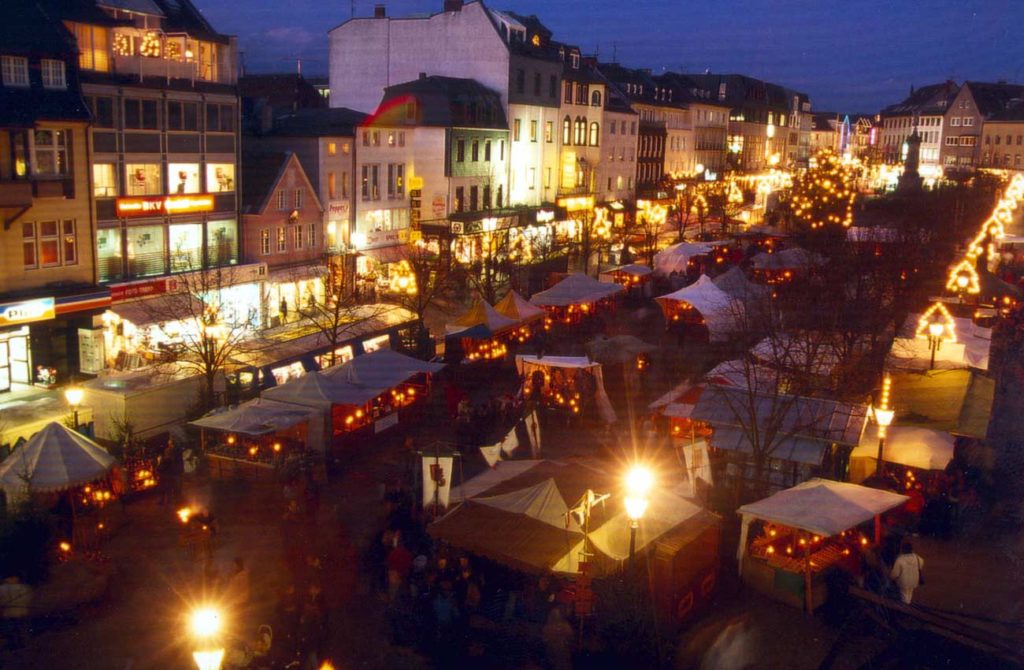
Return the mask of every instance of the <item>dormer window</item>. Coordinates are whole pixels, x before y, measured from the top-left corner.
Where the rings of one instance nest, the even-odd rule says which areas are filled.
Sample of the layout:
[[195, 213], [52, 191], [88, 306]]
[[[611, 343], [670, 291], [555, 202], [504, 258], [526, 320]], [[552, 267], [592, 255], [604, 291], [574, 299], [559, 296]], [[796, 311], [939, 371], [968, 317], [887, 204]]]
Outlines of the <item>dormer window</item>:
[[580, 59], [580, 55], [575, 52], [571, 54], [571, 65], [572, 69], [579, 69]]

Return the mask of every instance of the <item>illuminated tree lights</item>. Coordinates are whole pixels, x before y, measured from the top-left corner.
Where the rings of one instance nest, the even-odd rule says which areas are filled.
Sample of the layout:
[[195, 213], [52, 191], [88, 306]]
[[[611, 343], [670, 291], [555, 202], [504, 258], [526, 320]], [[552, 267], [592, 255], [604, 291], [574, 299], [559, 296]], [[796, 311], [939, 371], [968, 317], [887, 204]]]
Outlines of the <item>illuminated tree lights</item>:
[[856, 195], [854, 187], [856, 176], [851, 166], [843, 164], [836, 155], [829, 152], [823, 152], [817, 155], [817, 167], [809, 170], [794, 181], [794, 187], [787, 205], [792, 218], [799, 226], [814, 229], [830, 226], [850, 227], [852, 220], [852, 210]]
[[980, 230], [969, 244], [964, 258], [950, 270], [946, 287], [947, 291], [977, 294], [981, 291], [975, 264], [978, 258], [985, 254], [990, 258], [995, 255], [995, 241], [1005, 236], [1006, 225], [1012, 221], [1014, 211], [1024, 199], [1024, 175], [1018, 174], [1012, 178], [1003, 195], [994, 209], [992, 215], [982, 223]]

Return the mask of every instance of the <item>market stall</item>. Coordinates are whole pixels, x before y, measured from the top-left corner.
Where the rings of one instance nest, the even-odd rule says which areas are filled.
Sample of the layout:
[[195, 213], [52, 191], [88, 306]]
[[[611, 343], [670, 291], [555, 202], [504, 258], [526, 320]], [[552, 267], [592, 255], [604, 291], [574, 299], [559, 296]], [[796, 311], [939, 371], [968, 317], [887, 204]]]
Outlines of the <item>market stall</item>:
[[670, 246], [654, 255], [654, 271], [660, 275], [667, 276], [673, 273], [684, 276], [698, 257], [710, 255], [714, 251], [716, 244], [708, 242], [681, 242]]
[[480, 362], [502, 360], [507, 356], [509, 341], [516, 338], [519, 324], [518, 320], [502, 314], [483, 299], [478, 299], [468, 312], [446, 325], [445, 348], [445, 357], [448, 362]]
[[591, 407], [596, 406], [597, 413], [607, 423], [614, 423], [617, 419], [604, 387], [602, 366], [583, 357], [547, 356], [540, 358], [530, 355], [517, 355], [516, 366], [524, 385], [524, 395], [548, 409], [563, 412], [569, 415], [587, 416]]
[[14, 450], [0, 465], [0, 483], [9, 504], [32, 498], [35, 503], [54, 510], [62, 539], [72, 547], [93, 547], [101, 536], [113, 526], [114, 514], [121, 508], [112, 506], [124, 491], [124, 483], [115, 471], [116, 459], [97, 443], [58, 422], [52, 422]]
[[695, 283], [669, 294], [655, 298], [664, 313], [669, 328], [674, 325], [695, 326], [705, 328], [710, 341], [714, 342], [727, 340], [731, 334], [743, 328], [745, 312], [744, 303], [730, 295], [720, 288], [706, 275], [702, 275]]
[[880, 543], [880, 516], [906, 502], [907, 496], [853, 484], [821, 479], [813, 479], [759, 501], [740, 507], [738, 513], [743, 517], [737, 557], [742, 580], [753, 588], [779, 600], [811, 611], [827, 600], [827, 576], [830, 571], [840, 569], [855, 573], [859, 570], [861, 549]]
[[712, 281], [716, 286], [734, 299], [742, 302], [748, 311], [758, 307], [771, 297], [770, 288], [751, 282], [739, 266], [734, 266], [722, 274], [715, 277]]
[[[955, 439], [949, 432], [918, 427], [894, 425], [886, 428], [883, 456], [883, 461], [888, 465], [894, 465], [901, 470], [911, 469], [909, 480], [926, 479], [929, 473], [945, 470], [954, 457]], [[866, 429], [858, 446], [851, 452], [849, 476], [851, 481], [858, 483], [873, 475], [876, 469], [879, 439], [876, 425], [871, 425]], [[907, 472], [901, 472], [900, 481], [908, 480]]]
[[767, 284], [774, 284], [788, 281], [797, 275], [808, 271], [812, 266], [824, 264], [824, 259], [818, 255], [798, 247], [793, 247], [779, 251], [759, 253], [753, 256], [752, 260], [754, 275], [761, 281]]
[[517, 322], [515, 337], [519, 343], [524, 343], [531, 337], [535, 328], [542, 327], [546, 313], [543, 308], [535, 306], [513, 290], [509, 290], [502, 299], [495, 304], [494, 308], [503, 315], [513, 319]]
[[637, 264], [628, 264], [613, 268], [602, 273], [602, 279], [607, 276], [607, 280], [622, 286], [628, 291], [635, 289], [639, 292], [646, 292], [652, 278], [653, 270], [648, 266]]
[[258, 398], [246, 403], [210, 414], [189, 424], [200, 428], [200, 445], [210, 461], [212, 471], [220, 474], [249, 467], [270, 469], [292, 456], [300, 456], [308, 452], [323, 452], [324, 419], [322, 414], [313, 409], [263, 398]]
[[[529, 574], [557, 573], [570, 576], [579, 575], [581, 554], [589, 553], [589, 576], [598, 579], [618, 574], [629, 556], [631, 522], [626, 515], [622, 477], [601, 461], [504, 461], [452, 492], [452, 499], [461, 502], [427, 529], [432, 536], [452, 546]], [[636, 556], [645, 555], [660, 616], [684, 618], [712, 595], [718, 573], [719, 519], [676, 494], [678, 480], [656, 482], [636, 535]], [[606, 502], [582, 512], [579, 503], [589, 492], [599, 496], [608, 493]]]
[[602, 282], [581, 273], [573, 273], [547, 290], [534, 294], [530, 300], [533, 305], [543, 307], [548, 314], [545, 326], [549, 327], [555, 322], [567, 325], [578, 324], [584, 317], [593, 315], [610, 308], [612, 300], [616, 295], [624, 291], [623, 287], [614, 283]]

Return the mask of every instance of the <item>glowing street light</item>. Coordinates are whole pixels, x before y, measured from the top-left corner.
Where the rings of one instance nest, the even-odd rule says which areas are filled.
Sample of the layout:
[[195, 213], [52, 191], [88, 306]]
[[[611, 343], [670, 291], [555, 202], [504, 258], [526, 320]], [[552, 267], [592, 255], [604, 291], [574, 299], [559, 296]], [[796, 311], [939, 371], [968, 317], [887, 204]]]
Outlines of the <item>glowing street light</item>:
[[936, 313], [933, 319], [928, 325], [928, 341], [931, 354], [929, 370], [934, 370], [936, 353], [941, 344], [945, 330], [945, 324], [942, 323], [940, 315]]
[[193, 652], [193, 658], [199, 670], [219, 670], [223, 661], [225, 650], [220, 642], [219, 636], [223, 626], [221, 612], [214, 607], [206, 606], [194, 610], [189, 617], [189, 631], [195, 642], [196, 648]]
[[870, 408], [870, 412], [875, 420], [878, 427], [878, 447], [876, 467], [876, 476], [881, 476], [884, 453], [884, 444], [887, 428], [892, 424], [895, 414], [895, 410], [891, 408], [890, 401], [891, 379], [887, 374], [883, 380], [882, 388], [878, 404]]
[[84, 389], [76, 386], [72, 386], [64, 389], [64, 396], [73, 413], [73, 428], [77, 431], [79, 427], [79, 419], [78, 410], [82, 402], [84, 394]]
[[624, 501], [627, 515], [630, 520], [630, 533], [629, 556], [630, 563], [633, 564], [635, 555], [636, 543], [636, 536], [640, 521], [645, 513], [649, 503], [648, 496], [654, 482], [653, 475], [650, 470], [642, 466], [634, 466], [627, 472], [625, 480], [625, 489], [626, 495]]

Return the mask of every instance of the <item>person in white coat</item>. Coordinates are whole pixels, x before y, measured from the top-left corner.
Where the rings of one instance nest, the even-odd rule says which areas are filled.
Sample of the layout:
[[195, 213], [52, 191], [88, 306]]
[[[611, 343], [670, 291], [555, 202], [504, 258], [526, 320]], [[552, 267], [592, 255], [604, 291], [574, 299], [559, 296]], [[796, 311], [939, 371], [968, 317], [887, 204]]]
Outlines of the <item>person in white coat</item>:
[[890, 575], [899, 589], [902, 602], [910, 605], [914, 591], [922, 582], [923, 559], [914, 552], [910, 541], [904, 541], [901, 546], [901, 553], [894, 562]]

